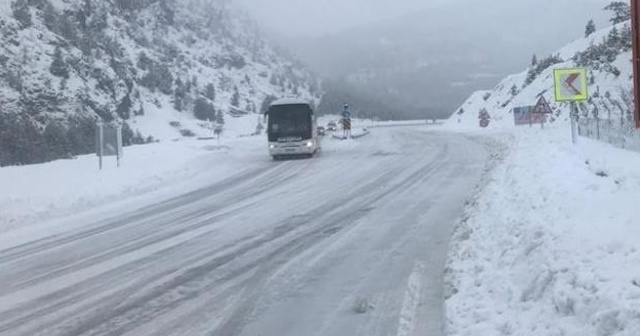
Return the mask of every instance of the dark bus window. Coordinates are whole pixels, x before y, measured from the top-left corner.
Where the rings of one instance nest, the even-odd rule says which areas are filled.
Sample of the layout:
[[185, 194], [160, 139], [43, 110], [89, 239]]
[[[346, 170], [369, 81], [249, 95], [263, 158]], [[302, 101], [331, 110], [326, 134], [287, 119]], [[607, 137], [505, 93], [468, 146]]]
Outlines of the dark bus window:
[[299, 138], [302, 140], [311, 138], [312, 134], [311, 110], [308, 105], [278, 105], [271, 107], [268, 113], [269, 118], [268, 125], [269, 141], [274, 142], [281, 138]]

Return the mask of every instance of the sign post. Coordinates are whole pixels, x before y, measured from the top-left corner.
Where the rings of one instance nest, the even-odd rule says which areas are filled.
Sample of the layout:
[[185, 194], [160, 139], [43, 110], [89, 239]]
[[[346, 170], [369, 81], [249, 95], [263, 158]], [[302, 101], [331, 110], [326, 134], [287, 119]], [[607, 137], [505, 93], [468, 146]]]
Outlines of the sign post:
[[99, 168], [101, 171], [103, 167], [104, 146], [104, 124], [101, 120], [97, 122], [98, 132], [98, 140], [97, 138], [98, 144]]
[[572, 139], [572, 143], [575, 144], [577, 143], [577, 124], [579, 113], [578, 109], [577, 104], [576, 102], [572, 102], [570, 103], [571, 109], [571, 113], [570, 111], [571, 117], [571, 125]]
[[216, 122], [214, 126], [214, 135], [217, 139], [218, 140], [218, 144], [220, 144], [220, 139], [223, 129], [223, 128], [222, 124]]
[[120, 121], [117, 126], [116, 133], [117, 140], [116, 146], [117, 144], [117, 167], [120, 167], [121, 164], [121, 160], [123, 152], [122, 147], [123, 149], [122, 132], [122, 124]]
[[636, 128], [640, 128], [640, 5], [639, 0], [631, 0], [631, 17], [632, 25], [631, 23], [632, 35], [633, 67], [633, 87], [635, 107], [634, 110], [635, 124]]
[[556, 102], [570, 102], [571, 106], [571, 113], [570, 113], [572, 137], [572, 143], [577, 143], [576, 125], [578, 114], [577, 102], [588, 99], [587, 73], [585, 68], [568, 68], [566, 69], [558, 69], [554, 70], [554, 75], [555, 97]]
[[100, 120], [96, 124], [97, 128], [96, 133], [96, 154], [99, 158], [99, 169], [103, 170], [103, 158], [106, 156], [116, 156], [117, 160], [117, 166], [120, 167], [123, 152], [122, 147], [123, 147], [122, 134], [122, 122], [114, 123], [106, 123]]

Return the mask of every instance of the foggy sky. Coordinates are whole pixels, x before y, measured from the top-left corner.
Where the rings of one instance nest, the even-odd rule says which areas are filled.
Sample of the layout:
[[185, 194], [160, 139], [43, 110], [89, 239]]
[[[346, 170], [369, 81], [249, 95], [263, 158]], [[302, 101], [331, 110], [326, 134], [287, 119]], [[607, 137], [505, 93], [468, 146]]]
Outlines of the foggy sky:
[[357, 0], [235, 0], [242, 5], [263, 25], [279, 34], [294, 36], [319, 36], [337, 32], [369, 23], [390, 19], [414, 11], [427, 8], [435, 2], [448, 1], [446, 0]]
[[[253, 17], [266, 28], [277, 34], [292, 36], [320, 36], [338, 32], [370, 23], [389, 20], [408, 13], [428, 9], [436, 11], [441, 4], [460, 3], [460, 9], [464, 10], [464, 3], [485, 3], [489, 6], [499, 6], [500, 0], [233, 0], [238, 4], [246, 8]], [[535, 19], [539, 22], [543, 22], [547, 11], [552, 9], [549, 4], [561, 7], [563, 3], [575, 5], [575, 12], [566, 12], [567, 21], [575, 20], [581, 23], [586, 22], [587, 15], [593, 11], [597, 23], [605, 23], [599, 20], [600, 14], [596, 12], [612, 0], [609, 0], [541, 0], [501, 0], [509, 3], [509, 9], [505, 9], [504, 15], [509, 15], [515, 4], [521, 3], [523, 7], [530, 8], [531, 4], [541, 3], [538, 18], [532, 17], [522, 19]], [[549, 26], [550, 32], [557, 28], [562, 22], [551, 22]], [[477, 14], [482, 17], [482, 12]], [[442, 18], [448, 20], [453, 18]]]

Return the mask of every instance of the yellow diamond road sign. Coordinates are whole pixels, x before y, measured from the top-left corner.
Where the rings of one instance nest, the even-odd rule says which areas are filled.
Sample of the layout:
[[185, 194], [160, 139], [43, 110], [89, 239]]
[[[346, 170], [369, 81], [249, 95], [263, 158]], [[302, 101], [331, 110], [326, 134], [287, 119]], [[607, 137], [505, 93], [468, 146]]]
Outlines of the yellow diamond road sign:
[[557, 102], [570, 101], [582, 101], [588, 99], [587, 78], [587, 73], [585, 68], [572, 68], [570, 69], [557, 69], [554, 71], [555, 99]]

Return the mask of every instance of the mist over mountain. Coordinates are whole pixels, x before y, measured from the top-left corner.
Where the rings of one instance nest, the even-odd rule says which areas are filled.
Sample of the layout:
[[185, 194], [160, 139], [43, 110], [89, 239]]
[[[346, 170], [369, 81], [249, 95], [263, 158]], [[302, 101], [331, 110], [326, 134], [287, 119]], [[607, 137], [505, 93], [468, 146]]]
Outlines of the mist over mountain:
[[606, 14], [601, 9], [609, 2], [605, 0], [523, 1], [497, 0], [493, 1], [455, 1], [444, 3], [394, 19], [365, 25], [322, 37], [293, 37], [280, 34], [278, 39], [314, 70], [336, 81], [344, 81], [373, 96], [380, 97], [405, 113], [406, 117], [447, 116], [474, 90], [495, 86], [499, 79], [526, 66], [534, 53], [545, 56], [558, 46], [570, 42], [583, 33], [586, 22], [593, 17], [598, 25], [606, 24]]

